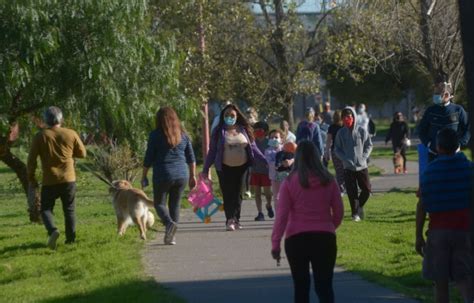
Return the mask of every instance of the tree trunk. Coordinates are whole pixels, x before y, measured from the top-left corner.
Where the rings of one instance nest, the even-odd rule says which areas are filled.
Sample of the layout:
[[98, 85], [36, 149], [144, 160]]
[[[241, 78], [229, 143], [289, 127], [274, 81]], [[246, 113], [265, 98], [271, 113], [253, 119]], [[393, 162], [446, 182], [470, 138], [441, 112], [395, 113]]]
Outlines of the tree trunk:
[[3, 142], [0, 145], [0, 160], [6, 164], [10, 168], [15, 172], [20, 182], [27, 197], [27, 200], [29, 216], [31, 222], [41, 223], [40, 210], [40, 195], [38, 186], [29, 186], [27, 175], [27, 169], [25, 164], [21, 160], [11, 153], [9, 146]]
[[430, 4], [427, 0], [420, 0], [420, 28], [422, 35], [422, 42], [424, 50], [425, 56], [423, 61], [426, 68], [431, 75], [434, 81], [437, 75], [433, 64], [433, 60], [432, 37], [431, 28], [430, 26], [429, 17], [427, 14]]
[[290, 96], [286, 98], [288, 99], [284, 101], [287, 106], [287, 120], [289, 124], [290, 129], [294, 130], [295, 123], [294, 118], [294, 108], [293, 110], [294, 104], [293, 98], [294, 97]]

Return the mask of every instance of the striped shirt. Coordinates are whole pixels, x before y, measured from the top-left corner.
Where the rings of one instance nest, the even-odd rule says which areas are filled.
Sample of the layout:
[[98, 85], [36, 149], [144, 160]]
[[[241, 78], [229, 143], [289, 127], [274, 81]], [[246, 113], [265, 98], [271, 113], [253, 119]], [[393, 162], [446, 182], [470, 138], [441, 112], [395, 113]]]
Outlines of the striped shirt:
[[426, 169], [420, 177], [420, 183], [421, 199], [424, 210], [429, 213], [451, 211], [464, 209], [470, 207], [471, 188], [473, 180], [473, 165], [461, 151], [453, 155], [440, 155], [428, 165]]

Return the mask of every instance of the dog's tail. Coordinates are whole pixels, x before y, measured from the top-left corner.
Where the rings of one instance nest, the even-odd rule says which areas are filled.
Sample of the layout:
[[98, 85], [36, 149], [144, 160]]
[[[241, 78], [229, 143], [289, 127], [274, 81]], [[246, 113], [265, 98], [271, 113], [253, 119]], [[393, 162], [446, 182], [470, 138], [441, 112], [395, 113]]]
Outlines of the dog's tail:
[[148, 198], [146, 194], [142, 190], [136, 189], [132, 189], [135, 194], [139, 197], [141, 201], [145, 202], [145, 204], [149, 207], [154, 207], [154, 201]]

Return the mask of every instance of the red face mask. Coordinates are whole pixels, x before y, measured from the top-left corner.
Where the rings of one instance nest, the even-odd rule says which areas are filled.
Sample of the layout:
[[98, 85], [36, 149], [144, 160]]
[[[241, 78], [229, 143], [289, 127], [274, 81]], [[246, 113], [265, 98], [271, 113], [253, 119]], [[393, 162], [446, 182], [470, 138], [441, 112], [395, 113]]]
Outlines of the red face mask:
[[265, 137], [265, 131], [262, 129], [258, 129], [254, 131], [254, 134], [255, 138], [261, 139]]
[[351, 116], [345, 116], [343, 119], [343, 123], [345, 127], [351, 128], [353, 126], [354, 122], [354, 118]]

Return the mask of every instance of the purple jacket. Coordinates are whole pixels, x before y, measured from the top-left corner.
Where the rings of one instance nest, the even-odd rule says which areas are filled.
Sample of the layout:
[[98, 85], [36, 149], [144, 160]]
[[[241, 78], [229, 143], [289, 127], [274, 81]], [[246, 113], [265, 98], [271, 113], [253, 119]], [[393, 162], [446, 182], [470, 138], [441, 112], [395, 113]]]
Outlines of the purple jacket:
[[[221, 128], [216, 128], [213, 133], [211, 139], [209, 151], [204, 164], [203, 171], [204, 174], [207, 174], [211, 165], [214, 164], [216, 168], [216, 170], [220, 171], [222, 170], [222, 166], [224, 147], [225, 140], [222, 139], [225, 137], [225, 128], [223, 127]], [[247, 151], [248, 161], [251, 166], [255, 161], [262, 161], [267, 164], [266, 159], [257, 146], [255, 142], [250, 143], [250, 140], [246, 131], [243, 127], [238, 130], [243, 133], [249, 143], [246, 148]]]

